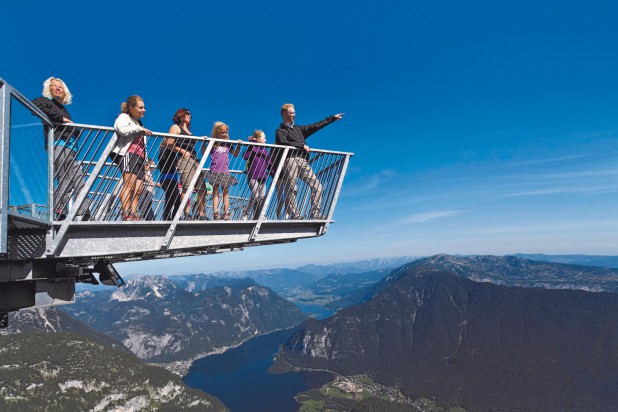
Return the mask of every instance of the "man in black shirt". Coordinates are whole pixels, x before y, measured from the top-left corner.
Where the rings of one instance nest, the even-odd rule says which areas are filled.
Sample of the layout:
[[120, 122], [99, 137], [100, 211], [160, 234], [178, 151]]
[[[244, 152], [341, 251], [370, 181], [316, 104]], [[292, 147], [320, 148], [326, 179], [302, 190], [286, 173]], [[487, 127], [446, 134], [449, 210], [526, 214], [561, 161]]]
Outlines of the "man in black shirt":
[[295, 125], [295, 110], [293, 104], [287, 103], [281, 107], [281, 114], [283, 121], [276, 131], [276, 144], [292, 146], [298, 150], [290, 151], [283, 167], [283, 176], [282, 183], [285, 195], [286, 210], [292, 219], [301, 219], [296, 202], [297, 188], [297, 181], [299, 177], [311, 190], [311, 200], [310, 219], [324, 219], [320, 214], [322, 191], [322, 185], [308, 163], [310, 148], [306, 144], [306, 139], [314, 133], [329, 124], [339, 120], [343, 117], [343, 113], [337, 114], [310, 125], [304, 126]]
[[[57, 185], [54, 191], [54, 205], [55, 219], [62, 220], [66, 217], [69, 202], [73, 194], [77, 195], [84, 186], [84, 175], [82, 167], [77, 159], [78, 141], [79, 133], [64, 126], [65, 123], [72, 123], [71, 117], [65, 106], [71, 103], [72, 96], [64, 82], [60, 78], [51, 77], [43, 83], [43, 96], [37, 98], [32, 101], [42, 112], [46, 114], [53, 125], [54, 131], [54, 175]], [[89, 201], [87, 197], [80, 206], [77, 215], [86, 220], [89, 216]], [[44, 125], [45, 140], [48, 138], [49, 127]]]

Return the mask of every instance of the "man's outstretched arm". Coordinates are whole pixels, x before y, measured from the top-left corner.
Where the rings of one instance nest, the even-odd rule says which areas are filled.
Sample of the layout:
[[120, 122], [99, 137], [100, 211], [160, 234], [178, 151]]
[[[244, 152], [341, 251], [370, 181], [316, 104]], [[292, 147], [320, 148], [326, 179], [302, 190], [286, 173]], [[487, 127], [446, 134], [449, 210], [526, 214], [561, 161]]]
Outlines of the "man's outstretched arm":
[[345, 113], [341, 113], [330, 116], [323, 120], [310, 125], [303, 126], [299, 126], [302, 132], [305, 139], [314, 133], [326, 126], [336, 121], [341, 120]]

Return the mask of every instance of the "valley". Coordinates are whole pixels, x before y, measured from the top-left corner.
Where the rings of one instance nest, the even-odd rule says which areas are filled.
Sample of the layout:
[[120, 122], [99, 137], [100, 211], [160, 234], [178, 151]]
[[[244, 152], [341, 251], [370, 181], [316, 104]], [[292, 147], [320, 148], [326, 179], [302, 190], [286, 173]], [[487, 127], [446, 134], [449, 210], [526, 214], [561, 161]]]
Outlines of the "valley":
[[[222, 372], [241, 368], [229, 383], [232, 395], [223, 403], [234, 403], [239, 392], [231, 383], [252, 375], [245, 397], [274, 396], [266, 386], [257, 393], [251, 391], [277, 377], [300, 384], [280, 393], [282, 410], [423, 410], [483, 410], [491, 405], [535, 410], [535, 405], [551, 408], [567, 405], [615, 404], [614, 389], [618, 322], [615, 317], [617, 270], [607, 268], [536, 261], [515, 257], [437, 255], [427, 258], [406, 258], [353, 264], [348, 272], [342, 266], [284, 269], [178, 276], [132, 276], [126, 287], [116, 290], [84, 288], [74, 305], [16, 313], [9, 328], [0, 332], [6, 338], [32, 333], [79, 334], [124, 353], [132, 353], [153, 366], [159, 365], [185, 378], [187, 385], [225, 398], [228, 388], [203, 384], [208, 376], [194, 371], [206, 360], [218, 360]], [[257, 369], [248, 369], [239, 361], [258, 339], [271, 339]], [[297, 378], [318, 370], [332, 372], [338, 377], [305, 387]], [[543, 388], [544, 400], [536, 399], [527, 387]], [[487, 390], [478, 387], [491, 388], [490, 393], [500, 394], [500, 399], [487, 397]], [[237, 405], [233, 411], [252, 410]], [[590, 350], [597, 362], [590, 364]], [[577, 381], [569, 372], [577, 369]], [[223, 376], [215, 374], [215, 383]]]

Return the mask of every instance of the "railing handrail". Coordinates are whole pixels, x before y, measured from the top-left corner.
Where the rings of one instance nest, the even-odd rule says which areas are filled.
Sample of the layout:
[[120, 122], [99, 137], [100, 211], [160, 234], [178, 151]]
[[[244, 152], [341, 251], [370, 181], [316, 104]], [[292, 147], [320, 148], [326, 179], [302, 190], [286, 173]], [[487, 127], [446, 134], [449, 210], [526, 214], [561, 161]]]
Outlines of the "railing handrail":
[[[212, 140], [216, 142], [227, 143], [232, 143], [230, 144], [238, 143], [237, 139], [229, 139], [229, 140], [213, 138], [206, 135], [184, 135], [172, 134], [161, 132], [152, 131], [152, 134], [157, 136], [200, 141]], [[61, 126], [78, 127], [92, 129], [97, 129], [106, 131], [115, 132], [115, 128], [107, 126], [94, 125], [79, 123], [66, 123]], [[252, 145], [284, 149], [291, 146], [280, 145], [268, 143], [260, 143], [243, 140], [241, 139], [243, 145]], [[338, 151], [327, 149], [317, 149], [311, 148], [311, 152], [321, 152], [344, 155], [351, 156], [355, 155], [352, 152]]]
[[27, 98], [11, 85], [5, 81], [0, 77], [0, 82], [5, 86], [3, 87], [8, 87], [10, 94], [18, 100], [31, 111], [35, 113], [43, 121], [49, 126], [53, 126], [52, 122], [49, 120], [48, 116], [37, 107], [31, 100]]
[[[87, 261], [96, 253], [117, 260], [200, 253], [222, 249], [291, 241], [299, 238], [324, 235], [331, 222], [351, 152], [312, 148], [302, 159], [292, 157], [304, 152], [298, 147], [251, 141], [247, 139], [218, 139], [203, 135], [182, 135], [155, 131], [139, 144], [140, 168], [154, 159], [154, 168], [146, 167], [148, 178], [129, 193], [132, 172], [125, 171], [111, 154], [116, 152], [119, 137], [114, 127], [76, 123], [55, 124], [32, 102], [0, 78], [0, 95], [2, 99], [2, 138], [6, 145], [0, 147], [4, 159], [9, 159], [9, 141], [18, 133], [32, 133], [16, 139], [10, 150], [17, 156], [4, 164], [6, 175], [0, 186], [5, 187], [0, 193], [6, 200], [0, 222], [0, 253], [7, 251], [7, 215], [11, 206], [11, 219], [30, 219], [35, 223], [47, 222], [49, 230], [43, 241], [44, 253], [38, 247], [29, 252], [33, 257], [50, 256], [77, 258]], [[15, 118], [9, 103], [13, 97], [25, 116], [33, 115], [47, 131], [46, 155], [28, 148], [41, 128], [9, 130]], [[40, 177], [47, 168], [47, 196], [30, 197], [30, 193], [8, 195], [9, 162], [11, 176], [17, 183], [10, 191], [26, 188], [44, 188]], [[37, 168], [31, 165], [27, 183], [21, 178], [19, 164], [26, 164], [33, 155], [41, 161]], [[165, 139], [173, 139], [175, 147], [193, 147], [192, 162], [186, 152], [176, 149], [163, 155], [165, 149], [171, 150], [172, 143], [165, 145]], [[314, 177], [299, 177], [291, 171], [299, 167]], [[132, 240], [118, 249], [116, 234]], [[221, 193], [211, 194], [212, 186], [224, 188]], [[216, 150], [217, 145], [227, 145], [230, 151]], [[28, 200], [24, 208], [19, 204], [25, 196]], [[231, 220], [232, 226], [214, 220]], [[187, 172], [190, 167], [204, 172]], [[66, 141], [62, 136], [76, 137]], [[225, 155], [229, 160], [219, 162]], [[97, 252], [90, 248], [95, 244]]]

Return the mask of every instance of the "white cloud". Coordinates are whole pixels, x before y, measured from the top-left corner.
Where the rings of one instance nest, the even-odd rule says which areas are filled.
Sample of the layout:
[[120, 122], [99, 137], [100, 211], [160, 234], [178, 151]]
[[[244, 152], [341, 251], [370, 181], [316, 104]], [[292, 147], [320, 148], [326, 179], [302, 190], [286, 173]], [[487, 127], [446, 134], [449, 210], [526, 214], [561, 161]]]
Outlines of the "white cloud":
[[550, 158], [525, 160], [508, 163], [503, 166], [508, 167], [518, 167], [530, 165], [534, 165], [550, 163], [562, 162], [567, 161], [571, 161], [575, 159], [579, 159], [589, 157], [586, 155], [569, 155], [565, 156], [557, 157]]
[[20, 128], [37, 127], [37, 126], [41, 128], [42, 124], [41, 122], [37, 122], [35, 123], [19, 124], [15, 125], [11, 125], [11, 128], [14, 129]]
[[401, 223], [405, 224], [422, 223], [432, 220], [454, 216], [460, 213], [460, 211], [448, 210], [444, 210], [440, 211], [434, 211], [416, 214], [411, 215], [406, 217], [401, 220]]
[[15, 174], [15, 176], [18, 182], [18, 187], [20, 188], [23, 195], [26, 201], [26, 203], [30, 204], [34, 203], [33, 198], [29, 189], [21, 172], [17, 159], [11, 159], [11, 167]]
[[396, 174], [395, 170], [391, 168], [380, 171], [372, 175], [361, 178], [363, 179], [358, 180], [352, 184], [344, 184], [344, 193], [351, 196], [367, 194], [372, 191], [378, 190], [384, 185], [388, 183]]
[[576, 233], [592, 232], [599, 233], [605, 231], [615, 231], [618, 226], [618, 220], [614, 219], [606, 219], [604, 220], [595, 220], [567, 221], [551, 223], [543, 223], [527, 225], [510, 225], [489, 227], [468, 231], [468, 234], [489, 235], [502, 235], [523, 233], [528, 234], [533, 234], [546, 233], [551, 234]]
[[609, 185], [604, 187], [580, 187], [544, 189], [522, 191], [504, 194], [502, 198], [520, 197], [537, 196], [542, 196], [564, 194], [598, 194], [611, 193], [615, 192], [618, 188], [616, 185]]
[[[606, 168], [608, 169], [586, 170], [557, 173], [529, 174], [530, 175], [523, 174], [514, 177], [521, 179], [540, 180], [563, 179], [579, 179], [586, 178], [609, 177], [614, 177], [618, 175], [618, 168]], [[507, 176], [506, 178], [513, 178]], [[499, 177], [502, 178], [506, 177]]]

